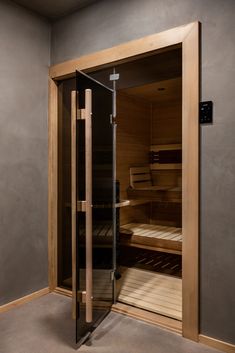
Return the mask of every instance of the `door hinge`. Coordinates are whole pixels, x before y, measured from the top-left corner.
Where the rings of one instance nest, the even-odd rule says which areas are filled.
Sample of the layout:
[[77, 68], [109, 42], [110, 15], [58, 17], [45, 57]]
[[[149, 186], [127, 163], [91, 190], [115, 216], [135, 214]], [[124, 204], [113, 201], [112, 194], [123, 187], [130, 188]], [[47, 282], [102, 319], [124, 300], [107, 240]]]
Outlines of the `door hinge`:
[[116, 124], [116, 117], [114, 117], [111, 113], [110, 118], [110, 124]]
[[115, 277], [115, 271], [111, 271], [110, 276], [111, 281], [114, 281]]
[[110, 81], [115, 81], [119, 80], [120, 75], [118, 74], [120, 73], [113, 73], [112, 75], [111, 73], [109, 77]]
[[[80, 303], [84, 303], [82, 304], [86, 303], [86, 291], [77, 291], [77, 301]], [[93, 301], [93, 296], [91, 298]]]
[[77, 211], [80, 212], [86, 212], [86, 201], [77, 201]]

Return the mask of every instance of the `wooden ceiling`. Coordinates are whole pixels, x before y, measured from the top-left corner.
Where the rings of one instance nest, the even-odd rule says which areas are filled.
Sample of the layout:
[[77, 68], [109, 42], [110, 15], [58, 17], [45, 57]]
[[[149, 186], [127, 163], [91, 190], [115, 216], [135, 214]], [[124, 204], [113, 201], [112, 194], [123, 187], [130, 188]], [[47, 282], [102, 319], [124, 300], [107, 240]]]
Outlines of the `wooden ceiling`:
[[182, 77], [178, 77], [172, 79], [164, 80], [144, 85], [128, 88], [119, 91], [130, 96], [148, 101], [152, 103], [158, 103], [170, 101], [175, 101], [181, 99], [182, 95]]

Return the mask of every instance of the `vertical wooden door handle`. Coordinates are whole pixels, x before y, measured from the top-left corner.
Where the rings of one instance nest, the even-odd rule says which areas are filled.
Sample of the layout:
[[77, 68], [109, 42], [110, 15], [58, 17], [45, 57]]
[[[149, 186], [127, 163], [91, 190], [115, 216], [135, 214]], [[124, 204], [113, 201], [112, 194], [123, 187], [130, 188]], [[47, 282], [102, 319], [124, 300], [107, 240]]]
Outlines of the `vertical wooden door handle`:
[[85, 228], [86, 264], [86, 284], [85, 299], [86, 307], [85, 312], [86, 322], [90, 323], [93, 319], [92, 310], [93, 271], [92, 266], [92, 110], [92, 91], [89, 89], [85, 89], [85, 109], [81, 111], [77, 110], [77, 98], [78, 94], [75, 90], [71, 92], [71, 191], [72, 225], [72, 288], [73, 308], [72, 310], [74, 319], [76, 317], [77, 299], [77, 256], [76, 252], [77, 246], [77, 226], [76, 222], [78, 201], [84, 202], [84, 200], [77, 200], [77, 177], [76, 173], [77, 153], [77, 146], [76, 141], [77, 137], [76, 124], [77, 118], [85, 120], [85, 208], [84, 210], [86, 214]]
[[92, 289], [93, 285], [92, 266], [92, 92], [90, 89], [86, 89], [85, 92], [85, 180], [86, 188], [85, 192], [86, 198], [86, 322], [92, 322]]
[[77, 249], [76, 240], [77, 242], [76, 235], [77, 231], [76, 230], [77, 205], [77, 201], [76, 178], [76, 157], [77, 153], [76, 148], [76, 138], [77, 132], [76, 128], [77, 114], [77, 92], [72, 90], [71, 95], [71, 224], [72, 230], [71, 228], [72, 238], [72, 317], [76, 320], [77, 302], [77, 285], [76, 280], [77, 282], [76, 253], [76, 247]]

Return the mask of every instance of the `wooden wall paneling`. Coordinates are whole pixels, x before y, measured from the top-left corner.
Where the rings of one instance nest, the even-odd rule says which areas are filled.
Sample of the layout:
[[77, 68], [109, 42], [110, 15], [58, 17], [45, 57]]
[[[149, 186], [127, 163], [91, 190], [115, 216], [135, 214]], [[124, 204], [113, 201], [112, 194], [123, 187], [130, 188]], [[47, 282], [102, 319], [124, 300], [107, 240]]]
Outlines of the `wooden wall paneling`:
[[182, 99], [180, 96], [179, 99], [175, 101], [168, 101], [161, 103], [154, 103], [152, 112], [153, 116], [152, 121], [152, 138], [151, 145], [174, 144], [180, 144], [182, 140]]
[[148, 223], [150, 222], [150, 204], [149, 202], [141, 205], [138, 205], [133, 208], [133, 206], [128, 206], [120, 209], [120, 225], [123, 225], [131, 222], [135, 222]]
[[168, 202], [170, 203], [152, 203], [151, 216], [150, 224], [154, 224], [165, 225], [167, 226], [182, 227], [182, 204], [180, 203], [174, 203]]
[[[152, 105], [151, 144], [151, 150], [167, 149], [176, 148], [181, 148], [182, 140], [182, 79], [180, 76], [179, 78], [162, 82], [162, 86], [166, 89], [160, 92], [160, 97], [158, 91], [158, 99], [154, 101]], [[152, 203], [151, 214], [151, 223], [154, 224], [170, 225], [180, 227], [182, 226], [182, 205], [179, 203]], [[171, 187], [181, 186], [182, 182], [182, 176], [181, 165], [165, 165], [152, 164], [151, 168], [153, 184], [162, 186], [167, 185]], [[160, 83], [156, 86], [160, 88]]]
[[[119, 92], [117, 92], [117, 119], [116, 117], [117, 125], [117, 178], [120, 183], [120, 199], [124, 200], [127, 199], [127, 193], [126, 191], [130, 184], [130, 167], [149, 165], [150, 129], [151, 105], [140, 99], [133, 98]], [[136, 218], [140, 217], [142, 222], [149, 222], [149, 204], [140, 206], [136, 206], [135, 208], [130, 207], [126, 207], [120, 210], [120, 223], [123, 224], [136, 220]]]
[[178, 169], [179, 170], [152, 170], [152, 176], [153, 184], [156, 185], [163, 186], [165, 185], [174, 187], [175, 186], [181, 186], [182, 182], [182, 171]]

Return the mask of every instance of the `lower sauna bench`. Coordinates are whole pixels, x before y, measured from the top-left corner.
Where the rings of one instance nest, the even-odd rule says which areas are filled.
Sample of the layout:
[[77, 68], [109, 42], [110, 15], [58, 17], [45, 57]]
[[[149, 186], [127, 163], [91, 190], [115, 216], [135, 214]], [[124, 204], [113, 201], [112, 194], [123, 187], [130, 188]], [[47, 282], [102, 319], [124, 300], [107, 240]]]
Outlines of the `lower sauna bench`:
[[122, 272], [122, 276], [118, 284], [119, 288], [118, 301], [123, 303], [149, 311], [173, 318], [178, 320], [182, 320], [182, 279], [171, 276], [165, 275], [150, 271], [142, 270], [134, 268], [127, 268]]
[[143, 248], [153, 250], [163, 251], [166, 252], [180, 254], [182, 253], [182, 228], [171, 227], [165, 226], [148, 224], [134, 223], [129, 223], [121, 226], [120, 231], [120, 236], [121, 244]]

